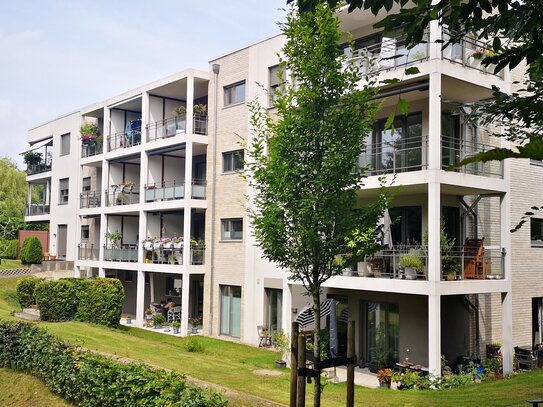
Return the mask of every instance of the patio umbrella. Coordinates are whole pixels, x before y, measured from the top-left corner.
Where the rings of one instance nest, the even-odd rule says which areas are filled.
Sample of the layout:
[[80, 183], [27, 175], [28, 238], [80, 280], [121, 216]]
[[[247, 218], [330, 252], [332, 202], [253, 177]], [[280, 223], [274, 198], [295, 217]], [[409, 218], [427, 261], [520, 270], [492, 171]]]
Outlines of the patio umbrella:
[[341, 311], [341, 312], [338, 318], [338, 322], [348, 324], [349, 315], [349, 311], [347, 307]]
[[330, 330], [329, 328], [330, 336], [330, 352], [333, 358], [338, 355], [338, 339], [337, 324], [338, 320], [337, 319], [337, 313], [336, 302], [333, 298], [331, 301], [330, 314]]
[[378, 223], [380, 225], [382, 225], [382, 242], [383, 246], [390, 248], [394, 247], [393, 246], [393, 243], [391, 229], [391, 225], [392, 223], [390, 215], [388, 209], [385, 209], [383, 215], [380, 219]]
[[[305, 328], [305, 327], [314, 323], [315, 319], [313, 310], [311, 306], [306, 306], [301, 310], [296, 318], [296, 322], [299, 323], [301, 328]], [[321, 305], [321, 319], [329, 315], [330, 315], [331, 305], [333, 300], [329, 299], [322, 302]]]

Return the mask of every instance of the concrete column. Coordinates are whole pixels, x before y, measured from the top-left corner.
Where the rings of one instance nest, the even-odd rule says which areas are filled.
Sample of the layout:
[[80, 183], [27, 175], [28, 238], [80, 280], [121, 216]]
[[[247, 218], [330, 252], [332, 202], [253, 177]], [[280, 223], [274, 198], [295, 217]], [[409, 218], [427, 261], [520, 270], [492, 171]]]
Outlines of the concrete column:
[[292, 297], [291, 286], [288, 282], [286, 275], [283, 279], [282, 302], [282, 328], [289, 336], [293, 333], [291, 331], [293, 318], [292, 305]]
[[190, 263], [191, 255], [190, 251], [191, 229], [191, 205], [190, 205], [192, 197], [192, 173], [193, 151], [193, 146], [191, 141], [187, 141], [186, 145], [185, 170], [185, 188], [184, 211], [184, 241], [183, 246], [184, 250], [183, 255], [183, 263], [186, 267], [190, 267], [191, 261]]
[[509, 375], [513, 373], [513, 352], [512, 329], [512, 322], [513, 318], [512, 311], [512, 293], [510, 291], [501, 293], [502, 317], [502, 349], [501, 347], [503, 362], [503, 371], [504, 375]]
[[186, 336], [188, 334], [189, 326], [188, 319], [189, 315], [189, 306], [190, 284], [190, 275], [188, 272], [184, 272], [182, 278], [182, 292], [181, 307], [182, 305], [181, 314], [181, 326], [180, 331], [182, 336]]
[[101, 278], [105, 278], [105, 268], [103, 267], [99, 267], [99, 273], [98, 277]]
[[442, 38], [442, 28], [439, 24], [438, 20], [432, 20], [429, 25], [429, 59], [441, 59], [441, 50], [442, 44], [440, 41]]
[[440, 233], [441, 229], [440, 220], [441, 215], [440, 210], [441, 205], [440, 200], [440, 184], [434, 181], [428, 183], [428, 257], [427, 261], [428, 273], [428, 281], [433, 282], [438, 285], [441, 279], [441, 260], [440, 237]]
[[193, 134], [193, 122], [194, 90], [194, 76], [187, 76], [187, 95], [186, 102], [187, 100], [186, 109], [186, 118], [187, 116], [186, 125], [186, 134]]
[[[147, 141], [147, 126], [149, 123], [150, 114], [149, 111], [149, 93], [147, 92], [143, 92], [142, 95], [142, 106], [141, 119], [142, 121], [141, 128], [142, 129], [141, 142], [144, 146], [145, 145]], [[144, 195], [139, 195], [142, 196]]]
[[433, 170], [441, 170], [441, 74], [438, 72], [432, 72], [429, 76], [429, 96], [428, 100], [429, 106], [428, 110], [429, 114], [428, 121], [428, 169]]
[[136, 271], [137, 276], [136, 299], [136, 313], [135, 317], [137, 326], [143, 326], [144, 322], [144, 313], [146, 306], [144, 302], [145, 288], [145, 274], [141, 269]]
[[432, 293], [428, 297], [428, 361], [429, 365], [428, 365], [430, 373], [437, 375], [441, 375], [441, 298], [438, 292], [437, 294]]
[[81, 267], [79, 266], [75, 266], [74, 269], [74, 277], [77, 278], [81, 278]]

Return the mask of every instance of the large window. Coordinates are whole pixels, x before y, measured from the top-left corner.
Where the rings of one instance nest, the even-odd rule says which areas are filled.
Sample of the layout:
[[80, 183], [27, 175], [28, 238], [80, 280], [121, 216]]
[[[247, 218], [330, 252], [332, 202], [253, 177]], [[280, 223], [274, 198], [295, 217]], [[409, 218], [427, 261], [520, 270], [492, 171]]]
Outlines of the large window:
[[87, 242], [89, 241], [90, 233], [90, 226], [88, 225], [82, 225], [81, 228], [81, 242]]
[[366, 338], [365, 345], [366, 361], [377, 364], [379, 368], [390, 365], [398, 361], [399, 355], [399, 308], [397, 304], [393, 304], [373, 302], [366, 302], [365, 307]]
[[276, 332], [282, 330], [282, 290], [279, 289], [265, 288], [265, 323], [268, 327], [271, 333]]
[[221, 299], [220, 306], [220, 334], [240, 338], [241, 305], [241, 287], [237, 286], [233, 286], [221, 285], [220, 290]]
[[271, 67], [268, 69], [269, 73], [269, 105], [272, 106], [277, 97], [277, 93], [279, 89], [280, 84], [279, 71], [279, 65], [278, 65]]
[[243, 219], [239, 218], [240, 219], [221, 219], [221, 240], [243, 240]]
[[400, 207], [390, 208], [389, 212], [392, 222], [391, 228], [392, 240], [394, 245], [418, 245], [422, 244], [422, 207], [418, 206], [411, 206], [407, 207]]
[[70, 133], [68, 133], [60, 136], [61, 138], [61, 149], [60, 154], [61, 156], [70, 154]]
[[230, 85], [224, 87], [224, 106], [227, 106], [236, 104], [241, 103], [245, 101], [245, 81]]
[[82, 181], [82, 192], [90, 192], [91, 190], [91, 177], [84, 177]]
[[442, 166], [445, 168], [460, 161], [461, 156], [460, 155], [461, 151], [460, 144], [461, 139], [460, 124], [460, 118], [458, 115], [446, 114], [442, 114], [441, 121], [442, 119]]
[[223, 173], [234, 172], [243, 169], [244, 150], [237, 150], [223, 153]]
[[68, 203], [69, 197], [69, 178], [59, 179], [59, 205], [63, 205]]
[[530, 226], [531, 246], [534, 247], [543, 247], [543, 219], [535, 218], [531, 218]]

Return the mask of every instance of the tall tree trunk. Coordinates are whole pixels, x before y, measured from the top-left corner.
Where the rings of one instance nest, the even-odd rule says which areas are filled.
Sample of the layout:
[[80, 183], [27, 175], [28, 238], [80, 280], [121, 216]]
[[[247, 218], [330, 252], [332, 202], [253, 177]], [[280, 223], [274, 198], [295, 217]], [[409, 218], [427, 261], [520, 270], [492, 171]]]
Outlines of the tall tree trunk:
[[317, 290], [316, 294], [313, 295], [314, 307], [315, 320], [314, 341], [314, 354], [315, 364], [314, 368], [318, 371], [318, 375], [315, 379], [314, 388], [314, 407], [320, 407], [321, 391], [321, 384], [320, 369], [317, 368], [319, 364], [320, 360], [320, 331], [321, 327], [320, 323], [321, 309], [319, 290]]

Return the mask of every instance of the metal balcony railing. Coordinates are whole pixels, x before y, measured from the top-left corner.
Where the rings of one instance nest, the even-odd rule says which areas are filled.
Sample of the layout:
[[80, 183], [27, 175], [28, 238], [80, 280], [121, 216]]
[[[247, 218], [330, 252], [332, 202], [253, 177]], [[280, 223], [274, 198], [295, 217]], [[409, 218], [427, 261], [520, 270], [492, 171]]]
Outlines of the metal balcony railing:
[[128, 205], [135, 204], [140, 202], [140, 196], [139, 192], [132, 191], [132, 188], [114, 188], [105, 191], [106, 203], [107, 207], [115, 206]]
[[82, 143], [81, 150], [81, 157], [84, 158], [94, 156], [102, 153], [103, 151], [103, 142], [99, 142], [94, 140], [84, 143]]
[[49, 214], [50, 212], [50, 205], [48, 204], [31, 204], [26, 206], [26, 216], [33, 216]]
[[359, 167], [367, 169], [368, 175], [379, 175], [387, 173], [395, 173], [413, 171], [419, 171], [427, 168], [427, 147], [428, 139], [426, 135], [423, 137], [415, 137], [407, 139], [400, 139], [396, 141], [377, 143], [366, 145], [365, 150], [359, 158]]
[[[442, 168], [444, 169], [465, 159], [478, 153], [490, 150], [499, 147], [497, 146], [474, 142], [450, 137], [441, 136], [442, 152]], [[489, 161], [487, 162], [476, 162], [454, 169], [455, 172], [460, 172], [468, 174], [499, 178], [503, 178], [503, 161]]]
[[182, 133], [186, 133], [186, 113], [180, 115], [176, 117], [163, 120], [149, 124], [146, 127], [147, 141], [153, 141], [170, 137], [175, 136], [178, 132]]
[[157, 245], [156, 247], [150, 248], [146, 248], [144, 245], [146, 263], [160, 264], [183, 265], [183, 247], [173, 247], [172, 245], [168, 245], [168, 248], [161, 245]]
[[108, 261], [131, 262], [138, 262], [138, 249], [137, 245], [130, 245], [126, 244], [121, 246], [120, 248], [116, 247], [110, 247], [104, 246], [104, 260]]
[[85, 191], [87, 192], [82, 192], [80, 195], [80, 207], [81, 209], [86, 208], [96, 208], [101, 206], [101, 198], [100, 193], [93, 191]]
[[78, 245], [78, 259], [81, 260], [99, 260], [99, 248], [94, 245], [95, 244], [89, 243], [82, 243]]
[[49, 160], [31, 164], [27, 164], [27, 169], [26, 171], [27, 175], [30, 175], [51, 171], [52, 165], [52, 161], [50, 158]]
[[207, 135], [207, 127], [208, 121], [207, 114], [195, 113], [193, 115], [193, 133], [196, 134], [203, 135]]
[[159, 183], [155, 183], [149, 184], [145, 186], [145, 202], [153, 202], [166, 200], [183, 199], [185, 196], [185, 186], [183, 180], [173, 180]]
[[141, 128], [135, 128], [128, 132], [115, 133], [108, 136], [106, 141], [107, 141], [108, 152], [113, 151], [119, 149], [133, 147], [141, 144]]

